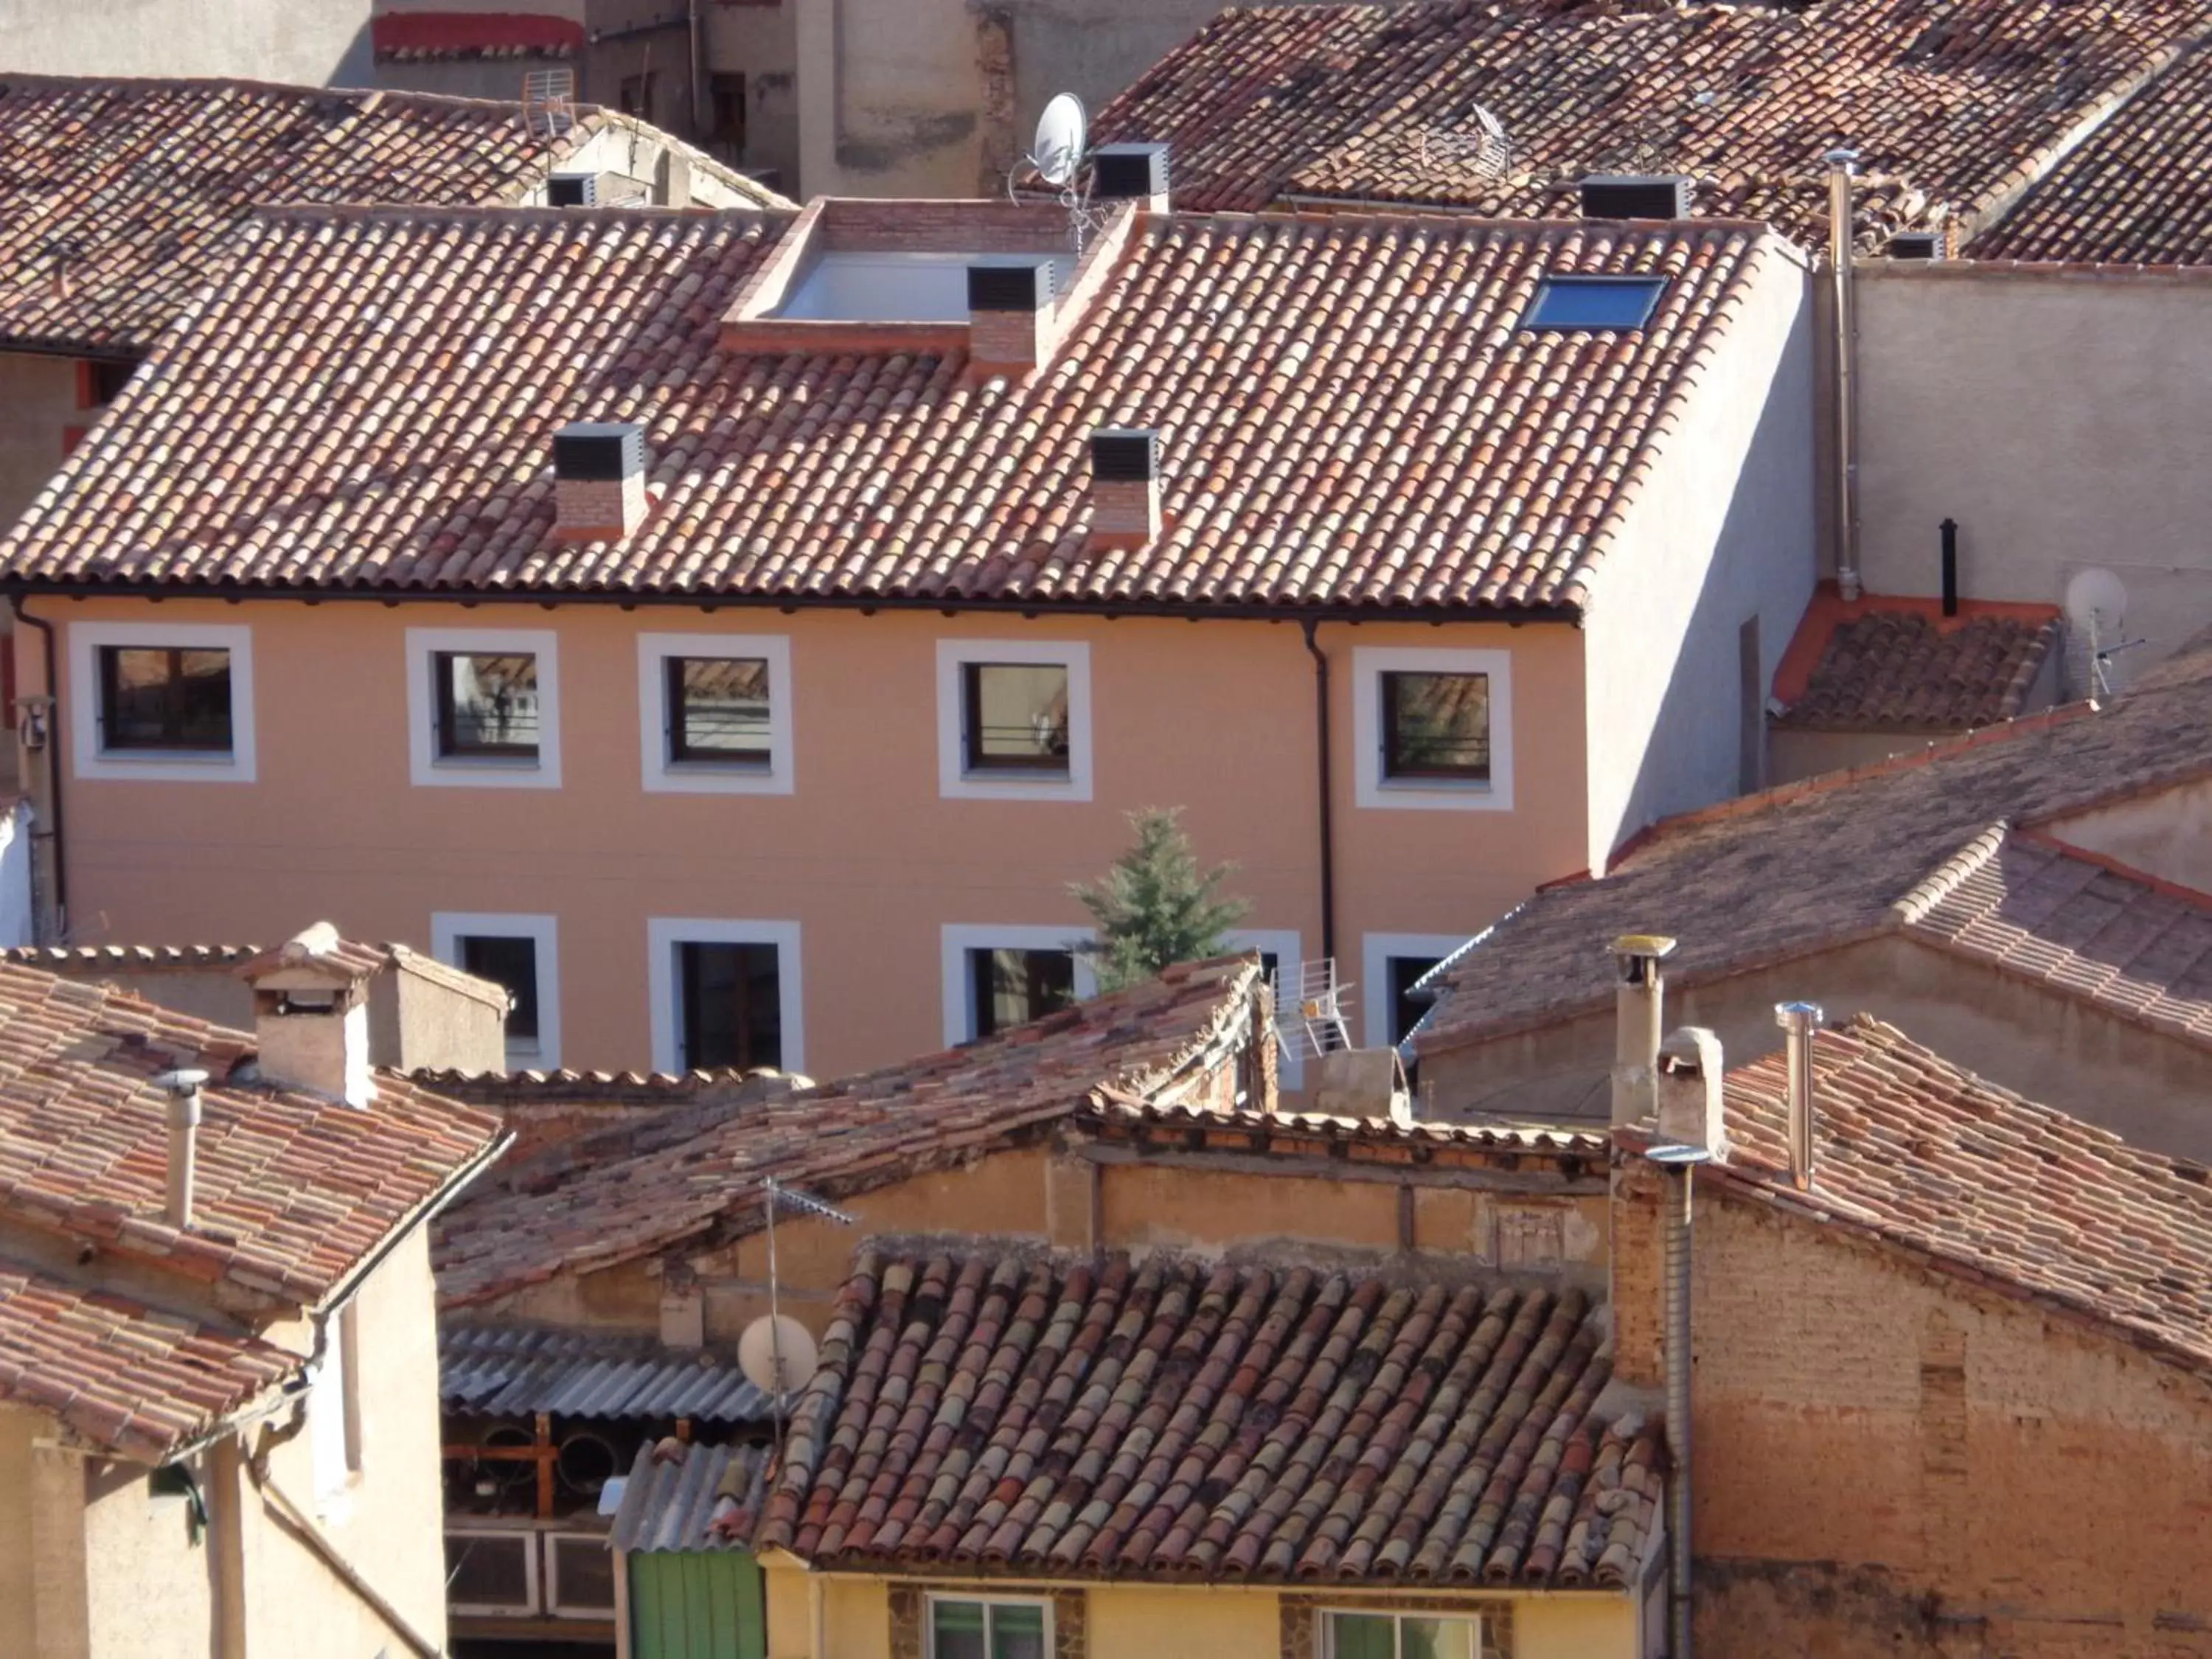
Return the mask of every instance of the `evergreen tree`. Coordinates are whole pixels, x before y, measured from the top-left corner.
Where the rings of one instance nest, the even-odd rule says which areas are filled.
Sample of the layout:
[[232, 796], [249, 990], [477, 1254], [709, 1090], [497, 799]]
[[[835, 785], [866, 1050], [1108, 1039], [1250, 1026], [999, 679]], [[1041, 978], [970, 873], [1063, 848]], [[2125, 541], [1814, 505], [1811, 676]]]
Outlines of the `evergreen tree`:
[[1096, 884], [1073, 884], [1070, 890], [1097, 922], [1098, 939], [1079, 948], [1094, 961], [1101, 989], [1110, 990], [1152, 976], [1169, 965], [1224, 953], [1224, 933], [1243, 916], [1249, 906], [1243, 899], [1219, 896], [1218, 889], [1237, 867], [1228, 863], [1202, 872], [1179, 821], [1180, 809], [1146, 808], [1127, 815], [1136, 837], [1134, 845]]

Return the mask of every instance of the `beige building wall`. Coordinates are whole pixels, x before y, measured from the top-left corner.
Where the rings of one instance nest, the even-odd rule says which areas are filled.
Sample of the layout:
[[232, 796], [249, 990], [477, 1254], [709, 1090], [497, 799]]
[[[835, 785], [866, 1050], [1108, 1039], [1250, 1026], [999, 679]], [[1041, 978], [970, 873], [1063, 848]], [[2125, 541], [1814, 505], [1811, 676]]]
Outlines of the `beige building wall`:
[[[1082, 928], [1088, 921], [1066, 885], [1095, 878], [1128, 845], [1127, 810], [1179, 805], [1200, 857], [1239, 864], [1230, 887], [1252, 902], [1245, 927], [1296, 931], [1302, 955], [1322, 954], [1310, 658], [1295, 626], [1246, 623], [738, 610], [483, 607], [43, 600], [31, 607], [61, 629], [100, 621], [212, 623], [252, 629], [258, 782], [158, 783], [79, 776], [64, 737], [72, 939], [78, 943], [288, 936], [306, 915], [331, 919], [346, 936], [428, 945], [434, 911], [549, 915], [557, 917], [563, 1063], [641, 1068], [653, 1062], [647, 919], [777, 920], [799, 924], [805, 1045], [788, 1059], [822, 1077], [934, 1051], [945, 1036], [943, 928], [951, 924]], [[1332, 659], [1338, 953], [1353, 965], [1369, 933], [1467, 936], [1585, 858], [1581, 635], [1567, 625], [1326, 625], [1319, 639]], [[1511, 811], [1358, 809], [1354, 800], [1353, 648], [1370, 645], [1468, 646], [1511, 653], [1515, 802]], [[1091, 802], [943, 799], [939, 793], [938, 640], [1056, 640], [1087, 645], [1094, 720]], [[642, 787], [638, 635], [670, 632], [782, 635], [791, 641], [795, 793], [782, 796], [648, 793]], [[551, 629], [558, 641], [562, 788], [419, 787], [410, 783], [407, 629]], [[43, 684], [39, 636], [18, 635], [24, 685]]]
[[[1863, 265], [1858, 294], [1861, 568], [1869, 592], [1923, 595], [1939, 592], [1939, 524], [1947, 516], [1958, 521], [1961, 590], [1970, 598], [2059, 604], [2075, 573], [2099, 565], [2119, 574], [2130, 593], [2125, 635], [2148, 643], [2115, 659], [2121, 684], [2212, 623], [2212, 473], [2203, 464], [2200, 435], [2212, 422], [2212, 284], [2201, 273], [2033, 272], [1911, 261]], [[2077, 661], [2068, 691], [2080, 696], [2084, 684]]]
[[2201, 780], [2149, 793], [2135, 796], [2037, 827], [2048, 830], [2067, 843], [2162, 879], [2202, 892], [2212, 892], [2212, 781]]
[[372, 85], [373, 65], [368, 35], [370, 0], [0, 0], [0, 65], [21, 74], [233, 77], [314, 85]]
[[64, 434], [70, 428], [89, 428], [100, 412], [79, 403], [79, 361], [70, 357], [0, 351], [0, 523], [12, 524], [37, 496], [65, 459]]

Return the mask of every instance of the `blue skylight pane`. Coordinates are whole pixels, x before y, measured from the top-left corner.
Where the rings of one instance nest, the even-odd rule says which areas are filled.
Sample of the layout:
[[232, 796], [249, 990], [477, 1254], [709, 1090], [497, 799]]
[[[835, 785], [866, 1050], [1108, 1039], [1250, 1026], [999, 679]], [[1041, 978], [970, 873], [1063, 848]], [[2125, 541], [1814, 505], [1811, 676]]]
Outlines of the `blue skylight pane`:
[[1544, 279], [1523, 321], [1523, 327], [1534, 330], [1630, 330], [1641, 328], [1648, 322], [1667, 284], [1663, 277], [1550, 277]]

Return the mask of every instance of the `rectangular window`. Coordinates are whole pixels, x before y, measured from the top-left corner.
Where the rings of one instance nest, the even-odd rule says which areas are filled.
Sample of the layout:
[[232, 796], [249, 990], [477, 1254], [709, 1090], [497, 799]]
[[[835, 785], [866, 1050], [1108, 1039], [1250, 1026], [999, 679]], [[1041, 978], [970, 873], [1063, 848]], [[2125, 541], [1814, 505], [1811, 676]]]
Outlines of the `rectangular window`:
[[1389, 1008], [1389, 1039], [1393, 1047], [1402, 1042], [1428, 1009], [1428, 1002], [1413, 995], [1416, 984], [1443, 958], [1440, 956], [1394, 957], [1388, 957], [1386, 976]]
[[109, 751], [177, 751], [228, 754], [233, 747], [231, 659], [228, 649], [106, 646], [99, 648], [103, 747]]
[[467, 973], [505, 987], [512, 999], [505, 1028], [508, 1041], [535, 1047], [540, 1030], [536, 941], [531, 938], [470, 934], [459, 939], [459, 966]]
[[1071, 950], [978, 949], [969, 951], [972, 1003], [975, 1014], [975, 1036], [979, 1038], [1040, 1018], [1073, 1005], [1076, 1000], [1074, 954]]
[[679, 763], [699, 763], [767, 771], [772, 757], [770, 665], [765, 658], [714, 658], [672, 656], [665, 659], [671, 760]]
[[1490, 775], [1489, 681], [1484, 673], [1384, 672], [1382, 679], [1385, 779], [1443, 779], [1486, 782]]
[[439, 755], [442, 757], [489, 758], [535, 761], [538, 754], [539, 710], [537, 659], [532, 654], [438, 652], [431, 657], [438, 711]]
[[560, 1006], [556, 918], [550, 915], [438, 912], [431, 917], [431, 948], [437, 960], [505, 988], [510, 999], [505, 1026], [505, 1062], [508, 1069], [552, 1069], [561, 1065]]
[[1640, 330], [1648, 323], [1667, 286], [1663, 277], [1553, 276], [1544, 278], [1522, 324], [1524, 330], [1543, 331], [1626, 331]]
[[1360, 972], [1354, 982], [1352, 1000], [1364, 1034], [1363, 1046], [1370, 1048], [1398, 1048], [1432, 1004], [1427, 998], [1415, 995], [1414, 987], [1432, 968], [1466, 945], [1470, 933], [1365, 933], [1361, 941]]
[[1047, 1659], [1051, 1650], [1050, 1604], [1042, 1601], [962, 1599], [930, 1597], [929, 1659]]
[[1482, 1650], [1480, 1620], [1474, 1617], [1457, 1618], [1431, 1613], [1331, 1613], [1324, 1614], [1324, 1659], [1480, 1659]]
[[964, 665], [963, 698], [966, 763], [970, 769], [1033, 773], [1065, 778], [1069, 766], [1069, 675], [1065, 665], [971, 662]]
[[782, 1066], [781, 975], [777, 948], [772, 944], [686, 942], [677, 946], [682, 1070], [708, 1070]]

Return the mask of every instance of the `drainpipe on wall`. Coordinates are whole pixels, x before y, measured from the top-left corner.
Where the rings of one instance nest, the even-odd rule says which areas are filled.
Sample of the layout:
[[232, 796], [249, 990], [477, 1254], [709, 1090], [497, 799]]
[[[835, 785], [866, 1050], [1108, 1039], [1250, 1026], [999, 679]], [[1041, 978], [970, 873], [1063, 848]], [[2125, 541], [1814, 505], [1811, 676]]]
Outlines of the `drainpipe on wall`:
[[[26, 746], [27, 753], [41, 772], [46, 786], [43, 824], [35, 821], [32, 830], [34, 942], [57, 945], [65, 940], [67, 908], [63, 775], [58, 749], [64, 740], [58, 690], [58, 678], [54, 629], [49, 622], [29, 615], [24, 608], [25, 596], [20, 592], [10, 594], [9, 605], [16, 621], [39, 631], [42, 637], [44, 664], [44, 739], [39, 747]], [[38, 902], [38, 847], [42, 841], [47, 845], [46, 863], [52, 876], [51, 905], [42, 908]]]
[[1329, 661], [1316, 642], [1317, 620], [1310, 617], [1302, 623], [1304, 644], [1315, 664], [1322, 948], [1322, 957], [1334, 963], [1336, 954], [1333, 845], [1333, 815], [1329, 720]]
[[705, 76], [704, 21], [702, 0], [690, 0], [688, 9], [688, 35], [690, 74], [689, 104], [693, 143], [703, 145], [708, 135], [705, 117], [704, 79]]
[[1669, 1565], [1669, 1659], [1692, 1659], [1694, 1636], [1692, 1612], [1692, 1187], [1695, 1165], [1712, 1159], [1710, 1149], [1685, 1144], [1653, 1146], [1647, 1156], [1664, 1170], [1666, 1212], [1663, 1256], [1664, 1382], [1666, 1426], [1672, 1468], [1666, 1497]]
[[1851, 180], [1858, 155], [1853, 149], [1838, 148], [1823, 157], [1829, 168], [1829, 243], [1833, 294], [1835, 349], [1835, 425], [1836, 561], [1838, 589], [1844, 601], [1856, 600], [1862, 592], [1858, 568], [1856, 453], [1855, 347]]

